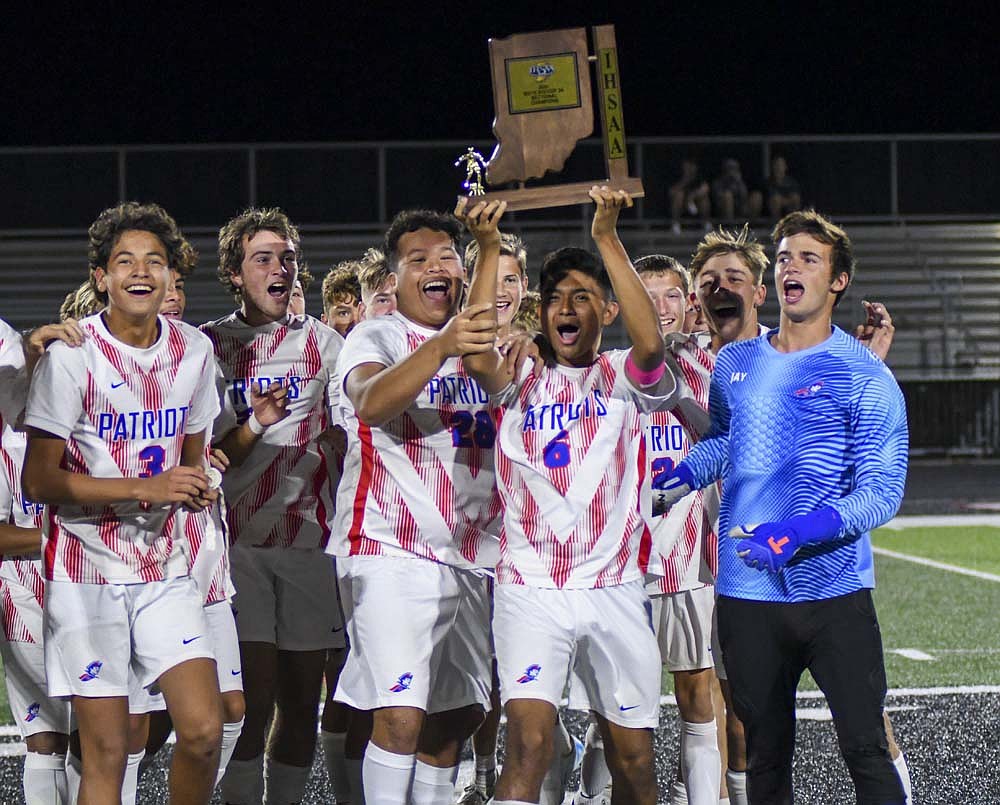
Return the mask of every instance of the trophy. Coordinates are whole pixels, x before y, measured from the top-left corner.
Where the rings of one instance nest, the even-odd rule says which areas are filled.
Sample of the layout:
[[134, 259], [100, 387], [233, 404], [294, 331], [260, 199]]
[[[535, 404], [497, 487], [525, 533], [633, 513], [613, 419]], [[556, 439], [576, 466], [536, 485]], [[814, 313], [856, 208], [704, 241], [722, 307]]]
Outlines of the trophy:
[[[454, 163], [466, 166], [467, 176], [463, 186], [476, 201], [506, 201], [511, 211], [589, 203], [588, 191], [596, 184], [623, 190], [638, 198], [644, 195], [641, 179], [629, 176], [614, 26], [606, 25], [592, 27], [594, 54], [588, 52], [587, 29], [581, 28], [515, 35], [489, 41], [495, 112], [493, 130], [498, 143], [488, 161], [471, 148]], [[591, 64], [595, 71], [607, 176], [585, 182], [528, 187], [527, 180], [544, 176], [548, 171], [559, 172], [579, 141], [593, 134], [594, 124]], [[494, 186], [516, 183], [518, 189], [487, 191], [482, 182], [484, 172], [487, 183]]]

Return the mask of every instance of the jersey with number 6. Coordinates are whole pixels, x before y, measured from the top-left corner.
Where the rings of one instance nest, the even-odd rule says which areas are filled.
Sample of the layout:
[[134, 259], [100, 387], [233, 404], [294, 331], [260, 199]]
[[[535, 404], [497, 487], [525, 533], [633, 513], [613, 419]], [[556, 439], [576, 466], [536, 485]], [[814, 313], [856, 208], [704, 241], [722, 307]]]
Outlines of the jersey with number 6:
[[286, 386], [288, 417], [268, 427], [240, 466], [231, 466], [223, 476], [230, 539], [249, 546], [312, 549], [327, 544], [334, 505], [327, 464], [316, 440], [330, 427], [337, 396], [334, 368], [344, 341], [338, 333], [311, 316], [292, 317], [257, 327], [250, 326], [235, 313], [201, 327], [211, 340], [223, 379], [223, 408], [214, 430], [217, 440], [251, 416], [251, 388], [265, 391], [274, 382]]
[[669, 371], [648, 394], [635, 389], [625, 374], [626, 349], [602, 353], [593, 365], [581, 368], [555, 366], [534, 374], [527, 364], [518, 380], [495, 397], [500, 409], [497, 478], [505, 509], [497, 581], [546, 588], [593, 588], [623, 584], [642, 577], [651, 547], [639, 510], [638, 492], [646, 469], [640, 414], [672, 405], [676, 383]]
[[[50, 346], [37, 365], [30, 385], [25, 424], [65, 440], [64, 468], [70, 471], [100, 478], [148, 478], [179, 465], [184, 436], [208, 430], [219, 410], [211, 345], [195, 328], [175, 320], [158, 317], [159, 335], [152, 346], [142, 349], [120, 342], [107, 329], [99, 313], [79, 322], [86, 335], [83, 345], [72, 349], [59, 341]], [[169, 504], [144, 506], [136, 500], [106, 505], [53, 504], [48, 506], [43, 532], [43, 555], [46, 579], [96, 584], [149, 582], [189, 573], [178, 507]]]
[[[417, 556], [462, 568], [495, 566], [500, 507], [494, 477], [495, 424], [488, 394], [464, 371], [460, 358], [449, 358], [402, 414], [377, 428], [360, 421], [347, 394], [342, 394], [342, 413], [350, 441], [338, 494], [337, 521], [329, 551], [339, 556], [358, 555]], [[401, 361], [438, 332], [413, 323], [397, 312], [358, 324], [348, 337], [337, 368], [343, 383], [359, 365], [373, 362], [389, 368]]]
[[[42, 644], [42, 608], [44, 596], [44, 582], [40, 557], [41, 543], [40, 538], [34, 556], [0, 556], [0, 610], [3, 620], [3, 633], [8, 642], [25, 642]], [[28, 529], [41, 529], [44, 507], [24, 498], [21, 488], [21, 469], [23, 465], [26, 440], [24, 434], [6, 425], [0, 416], [0, 521]]]

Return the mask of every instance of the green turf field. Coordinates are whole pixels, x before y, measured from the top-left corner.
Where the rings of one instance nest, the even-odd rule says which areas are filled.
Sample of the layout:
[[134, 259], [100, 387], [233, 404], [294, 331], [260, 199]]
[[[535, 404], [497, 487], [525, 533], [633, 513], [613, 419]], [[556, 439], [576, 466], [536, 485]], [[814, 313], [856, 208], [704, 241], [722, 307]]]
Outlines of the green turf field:
[[[975, 578], [890, 557], [876, 556], [876, 603], [883, 632], [889, 688], [967, 685], [1000, 685], [1000, 639], [997, 628], [1000, 609], [1000, 582]], [[941, 528], [916, 527], [899, 530], [879, 529], [872, 538], [875, 547], [1000, 576], [1000, 527]], [[0, 685], [0, 723], [12, 724], [5, 687]], [[915, 649], [933, 658], [928, 660], [911, 659], [893, 652], [898, 649]], [[664, 675], [664, 693], [673, 690], [668, 673]], [[814, 687], [810, 678], [803, 679], [803, 688]]]

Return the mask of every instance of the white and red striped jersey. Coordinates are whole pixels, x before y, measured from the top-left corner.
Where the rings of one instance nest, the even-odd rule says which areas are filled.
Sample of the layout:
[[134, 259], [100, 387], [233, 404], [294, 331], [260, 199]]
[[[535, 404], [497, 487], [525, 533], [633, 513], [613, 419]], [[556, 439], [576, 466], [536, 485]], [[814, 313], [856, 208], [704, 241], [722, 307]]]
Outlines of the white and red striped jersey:
[[[338, 556], [359, 555], [417, 556], [461, 568], [492, 567], [496, 564], [500, 508], [494, 477], [495, 422], [488, 395], [465, 371], [459, 358], [448, 358], [403, 414], [377, 428], [360, 421], [346, 393], [340, 399], [349, 445], [339, 489], [337, 521], [328, 551]], [[397, 312], [358, 324], [348, 336], [338, 370], [344, 381], [355, 367], [369, 362], [391, 368], [438, 332], [415, 324]]]
[[294, 317], [252, 328], [235, 313], [200, 328], [211, 338], [223, 383], [223, 408], [213, 432], [217, 441], [248, 418], [251, 412], [251, 388], [266, 390], [273, 381], [286, 384], [289, 416], [268, 428], [241, 465], [227, 470], [223, 481], [230, 539], [250, 546], [312, 548], [327, 544], [335, 501], [331, 492], [328, 467], [316, 441], [330, 426], [338, 398], [335, 377], [336, 362], [344, 341], [338, 333], [312, 317]]
[[230, 600], [235, 591], [231, 581], [227, 532], [224, 520], [225, 504], [221, 493], [218, 502], [202, 512], [183, 512], [183, 529], [189, 548], [189, 569], [206, 606], [217, 602]]
[[652, 533], [653, 552], [650, 557], [648, 590], [649, 594], [668, 594], [697, 588], [714, 582], [717, 568], [719, 496], [718, 486], [714, 485], [678, 501], [665, 516], [653, 518], [651, 511], [651, 484], [658, 475], [669, 473], [687, 454], [692, 441], [697, 441], [706, 428], [709, 387], [716, 356], [708, 350], [710, 339], [707, 334], [696, 334], [675, 340], [669, 346], [668, 363], [682, 380], [678, 405], [671, 411], [653, 412], [645, 417], [644, 432], [646, 443], [647, 474], [640, 496], [643, 515]]
[[[4, 635], [8, 642], [25, 642], [42, 644], [42, 608], [44, 597], [44, 582], [40, 557], [41, 543], [39, 538], [38, 551], [32, 556], [0, 556], [0, 614], [2, 614]], [[13, 524], [21, 528], [38, 529], [42, 528], [43, 506], [24, 499], [21, 489], [21, 477], [26, 441], [24, 434], [3, 423], [0, 417], [0, 501], [0, 522]]]
[[21, 335], [6, 322], [0, 319], [0, 415], [8, 425], [15, 426], [23, 412], [27, 394], [27, 379]]
[[623, 584], [641, 578], [646, 566], [650, 544], [639, 509], [638, 492], [646, 466], [640, 413], [671, 406], [677, 385], [668, 371], [658, 385], [647, 392], [638, 391], [625, 375], [626, 350], [605, 351], [589, 368], [554, 366], [535, 375], [526, 364], [520, 379], [495, 397], [500, 409], [497, 478], [505, 509], [497, 581], [546, 588], [585, 589]]
[[[100, 313], [80, 321], [86, 336], [83, 345], [74, 349], [58, 342], [50, 346], [37, 365], [30, 385], [25, 424], [67, 441], [62, 465], [69, 471], [99, 478], [147, 478], [179, 465], [184, 436], [208, 431], [219, 410], [211, 345], [193, 326], [159, 316], [159, 336], [153, 345], [143, 350], [120, 342], [107, 330]], [[103, 506], [61, 504], [48, 506], [43, 531], [43, 556], [46, 579], [82, 583], [141, 583], [189, 573], [179, 507], [170, 505], [142, 506], [137, 500]]]

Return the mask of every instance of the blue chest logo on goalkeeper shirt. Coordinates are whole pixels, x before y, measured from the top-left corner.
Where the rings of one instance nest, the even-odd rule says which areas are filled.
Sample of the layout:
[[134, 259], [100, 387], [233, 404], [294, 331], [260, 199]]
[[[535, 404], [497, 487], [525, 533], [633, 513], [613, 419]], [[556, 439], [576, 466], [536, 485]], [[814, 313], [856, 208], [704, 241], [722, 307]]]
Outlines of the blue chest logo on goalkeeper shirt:
[[805, 398], [817, 395], [823, 389], [824, 383], [821, 379], [806, 387], [801, 388], [793, 392], [793, 395], [797, 398]]

